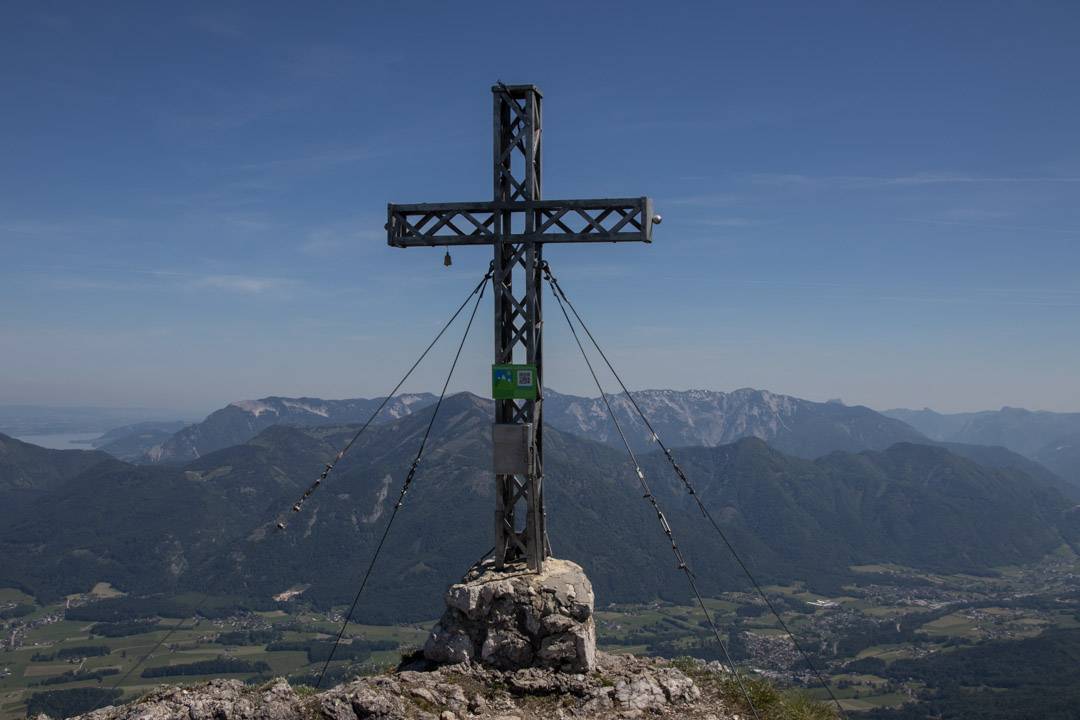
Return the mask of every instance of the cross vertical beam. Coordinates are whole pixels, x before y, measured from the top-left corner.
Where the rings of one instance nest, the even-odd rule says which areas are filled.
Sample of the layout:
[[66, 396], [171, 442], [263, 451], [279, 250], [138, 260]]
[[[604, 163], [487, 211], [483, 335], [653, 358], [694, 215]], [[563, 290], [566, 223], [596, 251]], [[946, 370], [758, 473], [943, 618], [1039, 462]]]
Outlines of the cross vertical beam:
[[[495, 421], [501, 424], [530, 424], [533, 430], [531, 471], [525, 475], [496, 475], [495, 562], [500, 569], [507, 561], [525, 560], [530, 569], [540, 573], [549, 551], [543, 502], [542, 353], [542, 310], [541, 293], [542, 243], [533, 239], [538, 219], [536, 209], [515, 214], [511, 204], [541, 201], [541, 93], [534, 85], [493, 86], [493, 201], [508, 206], [497, 214], [496, 234], [504, 238], [520, 232], [527, 240], [494, 244], [495, 364], [504, 364], [523, 361], [536, 367], [538, 393], [537, 400], [496, 400]], [[523, 224], [523, 228], [514, 228], [515, 220]], [[520, 280], [515, 293], [515, 274]]]
[[[542, 200], [541, 93], [534, 85], [499, 85], [493, 86], [493, 200], [480, 202], [389, 204], [386, 227], [388, 244], [393, 247], [438, 247], [454, 245], [493, 245], [494, 359], [497, 365], [523, 363], [535, 366], [537, 400], [495, 400], [495, 432], [509, 431], [508, 436], [527, 445], [526, 459], [519, 463], [520, 453], [510, 453], [515, 461], [503, 466], [499, 450], [492, 455], [500, 470], [512, 469], [516, 474], [496, 472], [495, 561], [499, 568], [510, 562], [526, 562], [531, 570], [541, 572], [550, 553], [544, 508], [543, 421], [543, 322], [541, 297], [544, 243], [651, 243], [653, 225], [660, 222], [648, 197], [559, 200]], [[531, 435], [520, 428], [502, 426], [531, 426]]]

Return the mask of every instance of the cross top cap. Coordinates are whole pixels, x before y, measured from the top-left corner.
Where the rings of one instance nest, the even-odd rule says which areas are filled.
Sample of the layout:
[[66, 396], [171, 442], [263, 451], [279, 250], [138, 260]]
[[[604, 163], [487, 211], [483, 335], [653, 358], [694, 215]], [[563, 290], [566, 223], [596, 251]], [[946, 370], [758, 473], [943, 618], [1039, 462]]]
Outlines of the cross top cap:
[[499, 83], [491, 87], [492, 92], [496, 93], [508, 91], [513, 95], [521, 95], [532, 92], [539, 97], [543, 97], [542, 93], [538, 86], [531, 84], [520, 84], [512, 85]]

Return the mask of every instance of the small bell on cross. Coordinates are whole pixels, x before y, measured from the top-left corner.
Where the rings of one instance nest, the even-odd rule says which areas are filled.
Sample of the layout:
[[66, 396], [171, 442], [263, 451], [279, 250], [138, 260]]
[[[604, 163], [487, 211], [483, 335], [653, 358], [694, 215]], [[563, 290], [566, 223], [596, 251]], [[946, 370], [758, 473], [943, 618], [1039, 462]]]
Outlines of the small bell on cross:
[[443, 261], [444, 266], [449, 268], [452, 264], [452, 259], [447, 247], [445, 255]]

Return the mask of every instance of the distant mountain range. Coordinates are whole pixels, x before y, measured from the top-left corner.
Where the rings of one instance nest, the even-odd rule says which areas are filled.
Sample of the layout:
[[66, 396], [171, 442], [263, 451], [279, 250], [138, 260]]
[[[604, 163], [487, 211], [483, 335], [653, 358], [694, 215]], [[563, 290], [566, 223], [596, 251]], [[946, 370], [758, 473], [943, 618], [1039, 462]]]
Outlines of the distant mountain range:
[[[632, 395], [669, 446], [718, 446], [745, 437], [756, 437], [789, 454], [811, 458], [837, 450], [852, 451], [886, 448], [898, 442], [921, 442], [927, 438], [903, 422], [882, 415], [866, 407], [815, 402], [748, 388], [730, 392], [653, 390], [635, 391]], [[304, 426], [331, 425], [365, 421], [382, 399], [323, 400], [315, 398], [270, 398], [236, 402], [210, 415], [205, 421], [186, 428], [145, 452], [144, 462], [185, 462], [222, 448], [245, 442], [272, 424]], [[544, 425], [620, 447], [620, 441], [601, 399], [565, 395], [547, 388], [544, 395]], [[656, 448], [625, 395], [611, 395], [609, 400], [635, 451]], [[394, 397], [378, 421], [394, 420], [429, 405], [436, 398], [427, 393]]]
[[[431, 412], [431, 406], [372, 427], [297, 516], [286, 511], [326, 461], [355, 430], [355, 425], [270, 426], [249, 440], [181, 464], [136, 466], [90, 452], [70, 461], [67, 451], [47, 451], [40, 457], [2, 437], [16, 452], [8, 466], [28, 477], [20, 462], [34, 463], [42, 480], [24, 480], [17, 502], [0, 507], [0, 585], [13, 585], [51, 599], [104, 580], [133, 593], [198, 590], [264, 598], [297, 584], [311, 584], [303, 597], [322, 606], [347, 601], [383, 526]], [[982, 571], [995, 566], [1033, 560], [1067, 542], [1080, 549], [1080, 511], [1047, 479], [1017, 468], [1026, 461], [1003, 449], [988, 453], [982, 465], [944, 448], [902, 442], [882, 451], [834, 452], [812, 461], [781, 453], [756, 438], [730, 444], [676, 450], [704, 500], [765, 583], [801, 579], [833, 592], [852, 579], [849, 565], [888, 562], [942, 571]], [[491, 544], [490, 402], [462, 393], [445, 401], [413, 491], [409, 494], [359, 616], [369, 622], [433, 617], [445, 586]], [[603, 443], [551, 429], [545, 436], [546, 497], [554, 553], [585, 564], [601, 602], [686, 598], [655, 517], [642, 500], [624, 453]], [[742, 586], [743, 581], [659, 453], [648, 452], [640, 460], [706, 593]], [[291, 526], [281, 533], [274, 524], [286, 512]]]
[[918, 410], [900, 409], [887, 410], [882, 414], [903, 421], [933, 440], [982, 445], [1000, 445], [1037, 461], [1067, 480], [1080, 484], [1080, 413], [1058, 413], [1005, 407], [999, 410], [967, 413], [941, 414], [929, 409]]
[[[922, 434], [906, 424], [862, 406], [848, 406], [837, 402], [821, 403], [744, 387], [733, 392], [653, 390], [633, 391], [632, 396], [667, 445], [711, 447], [730, 443], [745, 437], [759, 438], [780, 451], [801, 457], [812, 458], [837, 450], [856, 452], [869, 449], [885, 449], [898, 442], [918, 442], [927, 440]], [[549, 389], [545, 391], [544, 422], [559, 429], [621, 447], [615, 428], [601, 399], [564, 395]], [[625, 394], [608, 397], [614, 412], [635, 450], [654, 449], [655, 445]]]
[[47, 491], [63, 486], [67, 482], [92, 466], [111, 460], [111, 456], [103, 452], [84, 450], [58, 451], [46, 449], [0, 433], [0, 491], [5, 493], [4, 500], [10, 501], [11, 497], [7, 493], [20, 490]]
[[90, 445], [120, 459], [131, 461], [140, 461], [151, 448], [167, 441], [176, 433], [189, 425], [181, 421], [146, 421], [112, 429], [97, 438], [90, 441]]
[[[218, 450], [245, 442], [266, 428], [277, 424], [309, 426], [344, 424], [365, 421], [385, 398], [336, 400], [305, 398], [268, 397], [263, 399], [238, 401], [214, 412], [201, 422], [185, 427], [163, 441], [147, 449], [143, 459], [149, 462], [186, 462]], [[435, 397], [428, 393], [398, 395], [393, 398], [381, 412], [378, 422], [402, 417], [434, 401]]]

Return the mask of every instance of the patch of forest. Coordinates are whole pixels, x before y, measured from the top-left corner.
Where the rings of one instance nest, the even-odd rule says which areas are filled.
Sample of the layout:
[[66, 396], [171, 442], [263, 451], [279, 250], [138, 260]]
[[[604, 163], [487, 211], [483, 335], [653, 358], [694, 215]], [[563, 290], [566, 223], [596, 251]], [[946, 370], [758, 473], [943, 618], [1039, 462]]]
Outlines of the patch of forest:
[[263, 673], [271, 670], [270, 665], [263, 661], [251, 662], [236, 658], [220, 657], [216, 659], [200, 661], [184, 664], [161, 666], [148, 668], [142, 671], [141, 677], [146, 678], [199, 675], [214, 675], [244, 673]]
[[1028, 717], [1044, 720], [1075, 720], [1080, 717], [1080, 686], [1077, 682], [1077, 669], [1080, 665], [1080, 628], [1045, 632], [1039, 636], [1020, 640], [983, 642], [977, 645], [919, 659], [902, 659], [889, 664], [873, 659], [862, 660], [859, 670], [897, 681], [916, 681], [927, 686], [918, 703], [896, 709], [872, 711], [864, 716], [869, 720], [922, 720], [927, 717], [937, 717], [946, 720], [1003, 720], [1007, 718]]

